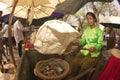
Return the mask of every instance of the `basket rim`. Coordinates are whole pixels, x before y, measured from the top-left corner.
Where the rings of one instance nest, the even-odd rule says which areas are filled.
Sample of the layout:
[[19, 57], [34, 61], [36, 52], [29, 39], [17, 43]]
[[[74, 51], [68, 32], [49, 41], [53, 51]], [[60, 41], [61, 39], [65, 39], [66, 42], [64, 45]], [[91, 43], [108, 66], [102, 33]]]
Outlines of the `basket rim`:
[[[64, 77], [68, 74], [70, 70], [70, 66], [68, 62], [62, 59], [56, 58], [51, 58], [47, 60], [43, 60], [38, 62], [37, 63], [34, 70], [36, 74], [36, 76], [40, 77], [38, 78], [47, 79], [60, 79]], [[38, 67], [41, 62], [48, 62], [52, 60], [53, 61], [54, 60], [58, 60], [63, 62], [66, 66], [67, 67], [63, 73], [63, 74], [56, 76], [50, 76], [52, 77], [44, 75], [41, 73], [40, 72]]]

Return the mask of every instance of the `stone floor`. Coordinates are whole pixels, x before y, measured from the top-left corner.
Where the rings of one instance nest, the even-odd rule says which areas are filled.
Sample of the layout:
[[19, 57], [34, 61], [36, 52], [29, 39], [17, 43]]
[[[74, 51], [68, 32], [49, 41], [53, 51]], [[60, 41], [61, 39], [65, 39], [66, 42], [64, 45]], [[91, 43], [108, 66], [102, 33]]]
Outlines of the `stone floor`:
[[[5, 64], [4, 65], [5, 69], [9, 69], [10, 70], [6, 73], [1, 73], [1, 70], [0, 73], [0, 80], [14, 80], [15, 72], [15, 68], [10, 55], [7, 57], [11, 60]], [[16, 64], [19, 64], [20, 60], [20, 56], [19, 58], [18, 53], [16, 49], [13, 50], [14, 53]], [[4, 60], [5, 60], [5, 59], [4, 58]]]

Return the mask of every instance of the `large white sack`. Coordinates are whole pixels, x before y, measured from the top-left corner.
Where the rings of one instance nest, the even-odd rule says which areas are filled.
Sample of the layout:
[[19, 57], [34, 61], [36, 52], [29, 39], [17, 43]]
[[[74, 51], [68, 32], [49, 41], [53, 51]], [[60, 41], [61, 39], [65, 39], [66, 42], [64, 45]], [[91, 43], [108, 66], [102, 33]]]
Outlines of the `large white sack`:
[[46, 21], [39, 29], [36, 35], [36, 38], [34, 44], [35, 49], [39, 52], [45, 54], [59, 54], [59, 55], [63, 54], [65, 50], [70, 43], [71, 42], [75, 39], [80, 36], [80, 33], [68, 24], [62, 21], [56, 20], [49, 20], [51, 21]]

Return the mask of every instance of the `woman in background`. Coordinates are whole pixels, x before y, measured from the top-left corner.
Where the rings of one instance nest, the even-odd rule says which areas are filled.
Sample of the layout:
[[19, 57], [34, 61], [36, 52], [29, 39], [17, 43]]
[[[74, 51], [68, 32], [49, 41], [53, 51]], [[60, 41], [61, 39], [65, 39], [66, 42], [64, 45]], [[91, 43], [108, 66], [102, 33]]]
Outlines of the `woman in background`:
[[116, 39], [116, 34], [113, 28], [111, 27], [112, 26], [108, 27], [108, 32], [109, 36], [107, 40], [107, 48], [108, 50], [114, 48], [115, 47]]

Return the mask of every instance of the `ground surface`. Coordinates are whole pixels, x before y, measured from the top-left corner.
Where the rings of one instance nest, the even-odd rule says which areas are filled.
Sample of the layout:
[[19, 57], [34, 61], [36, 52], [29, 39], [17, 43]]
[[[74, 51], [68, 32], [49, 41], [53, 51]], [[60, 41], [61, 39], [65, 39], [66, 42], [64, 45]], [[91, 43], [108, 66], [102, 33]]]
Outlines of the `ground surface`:
[[[6, 73], [1, 73], [0, 71], [0, 80], [14, 80], [15, 73], [15, 69], [13, 68], [15, 68], [10, 56], [11, 55], [7, 56], [10, 58], [10, 62], [9, 62], [5, 64], [4, 65], [5, 68], [10, 70]], [[16, 49], [14, 49], [13, 52], [14, 52], [15, 60], [17, 64], [17, 67], [20, 62], [20, 56], [19, 58], [18, 53]], [[111, 53], [110, 55], [110, 50], [103, 50], [102, 53], [106, 60], [110, 57]], [[101, 64], [102, 64], [102, 63], [101, 62]]]
[[[5, 69], [9, 69], [10, 70], [6, 73], [1, 73], [1, 70], [0, 73], [0, 80], [14, 80], [15, 73], [15, 69], [13, 68], [15, 68], [10, 56], [9, 54], [8, 58], [11, 60], [5, 64], [4, 65]], [[20, 61], [20, 59], [18, 55], [18, 53], [16, 49], [14, 49], [13, 52], [14, 52], [15, 60], [17, 64], [18, 65]], [[5, 60], [5, 59], [4, 58], [4, 60]]]

